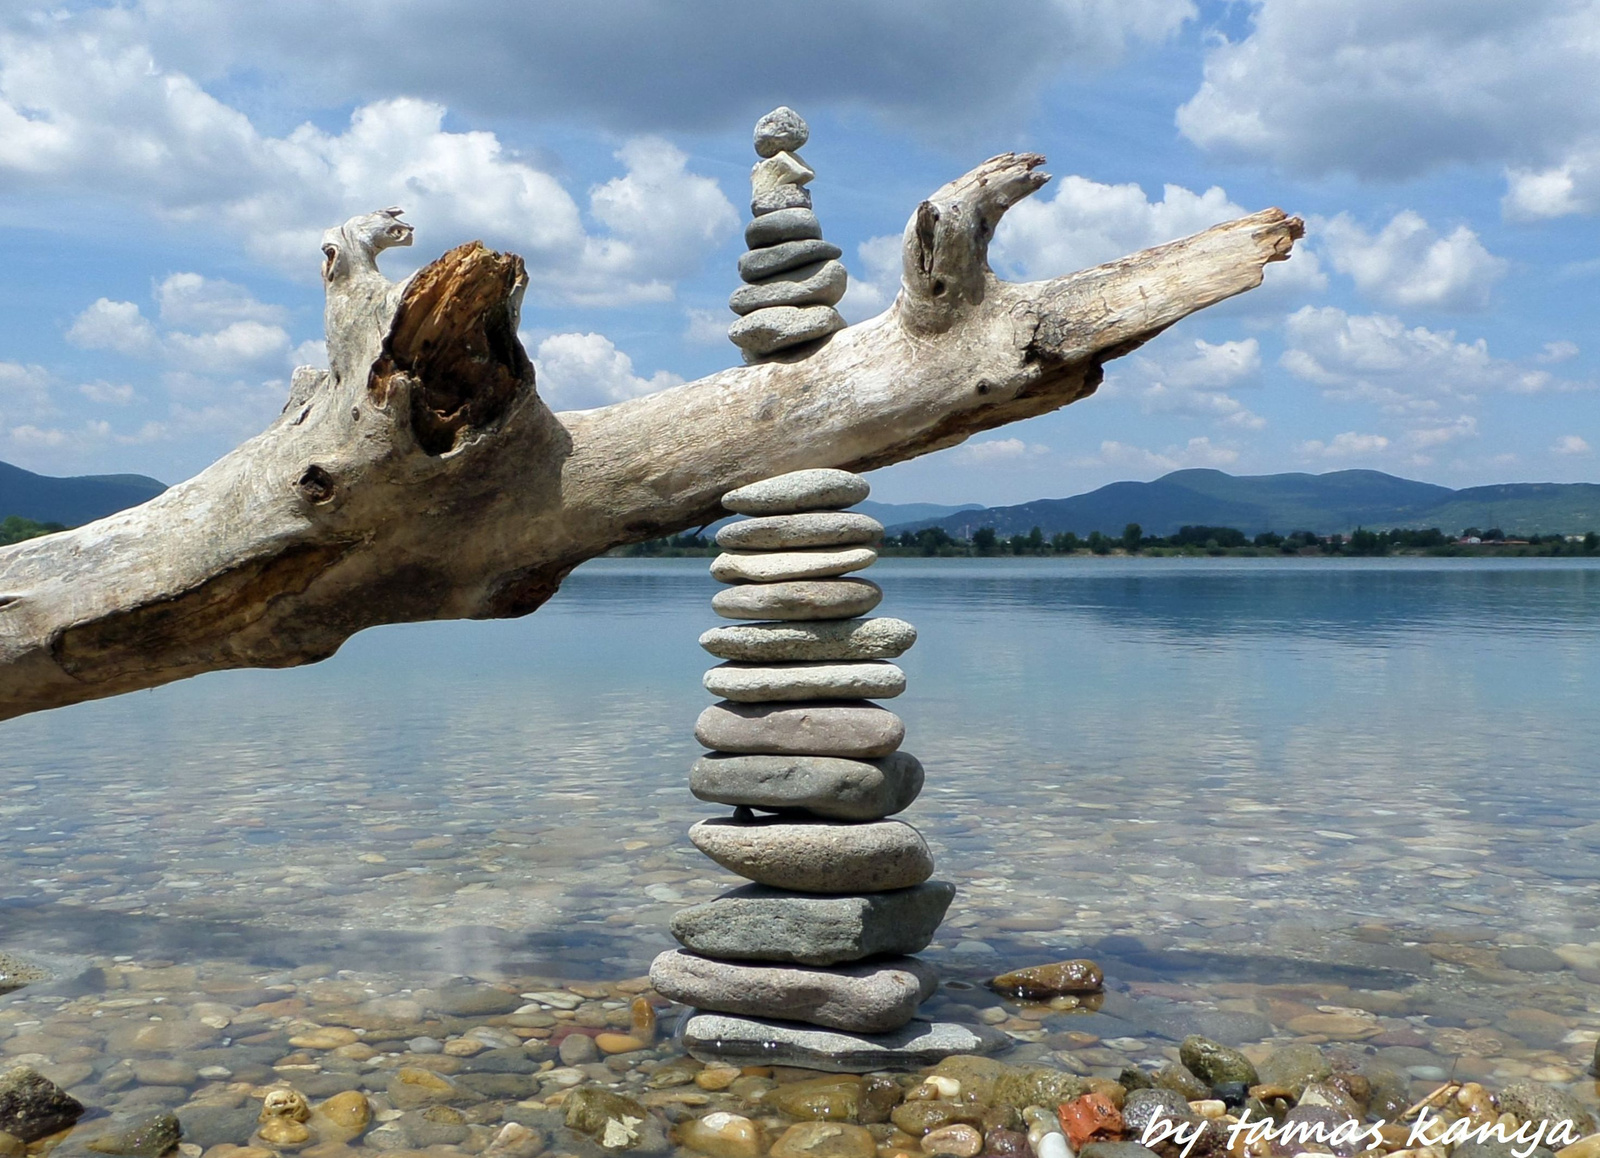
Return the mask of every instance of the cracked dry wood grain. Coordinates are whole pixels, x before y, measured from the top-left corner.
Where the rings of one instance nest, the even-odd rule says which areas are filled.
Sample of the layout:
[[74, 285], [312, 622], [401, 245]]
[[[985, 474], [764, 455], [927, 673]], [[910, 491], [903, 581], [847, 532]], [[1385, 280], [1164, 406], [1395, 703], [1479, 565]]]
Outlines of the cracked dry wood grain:
[[380, 251], [412, 240], [396, 209], [357, 217], [324, 235], [329, 370], [297, 370], [283, 415], [262, 433], [157, 499], [92, 524], [0, 550], [0, 719], [151, 686], [217, 669], [295, 665], [327, 658], [354, 632], [385, 622], [526, 615], [549, 598], [572, 567], [613, 547], [702, 525], [720, 515], [719, 495], [762, 477], [807, 467], [875, 468], [959, 443], [974, 434], [1056, 409], [1095, 392], [1106, 361], [1131, 351], [1186, 315], [1260, 284], [1265, 264], [1287, 258], [1302, 225], [1275, 208], [1067, 277], [1020, 285], [995, 278], [986, 248], [1005, 210], [1046, 182], [1037, 154], [1001, 154], [937, 191], [914, 211], [905, 232], [902, 293], [883, 315], [844, 330], [805, 355], [725, 370], [684, 386], [594, 410], [553, 413], [537, 395], [534, 370], [516, 337], [526, 276], [520, 258], [462, 245], [399, 284], [377, 272]]

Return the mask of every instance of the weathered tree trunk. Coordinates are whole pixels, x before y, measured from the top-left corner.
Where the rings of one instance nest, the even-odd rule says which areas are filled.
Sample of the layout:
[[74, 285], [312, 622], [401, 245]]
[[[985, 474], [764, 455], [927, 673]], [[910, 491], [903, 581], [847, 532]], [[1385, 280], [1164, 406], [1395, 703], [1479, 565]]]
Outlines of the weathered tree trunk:
[[1260, 284], [1265, 263], [1286, 259], [1302, 225], [1274, 208], [1070, 277], [1030, 284], [1002, 283], [988, 269], [987, 245], [1003, 212], [1046, 182], [1036, 154], [1007, 154], [990, 160], [921, 203], [905, 230], [903, 291], [891, 309], [797, 358], [722, 371], [685, 386], [595, 410], [553, 413], [536, 394], [533, 369], [515, 336], [525, 277], [521, 259], [465, 244], [397, 286], [377, 273], [377, 252], [411, 240], [395, 209], [354, 219], [325, 237], [329, 371], [297, 370], [289, 404], [275, 424], [195, 477], [136, 509], [0, 551], [0, 718], [154, 686], [215, 669], [298, 665], [329, 657], [354, 631], [391, 621], [522, 616], [546, 601], [573, 567], [615, 546], [698, 526], [717, 516], [722, 492], [766, 476], [810, 466], [866, 470], [956, 444], [977, 432], [1053, 410], [1094, 392], [1106, 360], [1127, 353], [1186, 315]]

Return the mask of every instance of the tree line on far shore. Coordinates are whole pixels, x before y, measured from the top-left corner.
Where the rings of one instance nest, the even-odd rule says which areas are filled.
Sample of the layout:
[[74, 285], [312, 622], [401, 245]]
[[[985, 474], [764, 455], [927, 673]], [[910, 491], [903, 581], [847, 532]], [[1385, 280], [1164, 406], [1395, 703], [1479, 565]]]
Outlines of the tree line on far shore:
[[0, 519], [0, 546], [9, 545], [29, 539], [67, 529], [63, 524], [51, 522], [41, 522], [13, 515]]
[[[1440, 528], [1369, 530], [1324, 535], [1302, 530], [1283, 535], [1267, 531], [1251, 537], [1234, 527], [1186, 526], [1169, 536], [1146, 535], [1139, 524], [1129, 523], [1119, 537], [1092, 531], [1086, 538], [1067, 531], [1046, 537], [1037, 525], [1027, 535], [1000, 536], [993, 527], [978, 528], [969, 538], [956, 537], [938, 526], [888, 536], [878, 550], [884, 556], [971, 557], [1138, 554], [1154, 556], [1231, 556], [1254, 557], [1275, 555], [1344, 556], [1382, 556], [1390, 554], [1548, 556], [1600, 555], [1600, 536], [1592, 530], [1582, 535], [1508, 535], [1499, 528], [1465, 528], [1458, 537], [1445, 534]], [[629, 557], [711, 556], [720, 552], [713, 541], [702, 534], [688, 533], [631, 545], [616, 553]]]
[[[1251, 537], [1234, 527], [1186, 526], [1169, 536], [1145, 535], [1139, 523], [1129, 523], [1118, 537], [1096, 531], [1083, 538], [1070, 531], [1047, 536], [1036, 525], [1027, 535], [1000, 536], [993, 527], [978, 528], [969, 538], [959, 538], [936, 526], [887, 537], [878, 550], [884, 556], [959, 557], [1140, 554], [1155, 556], [1250, 556], [1276, 555], [1379, 556], [1401, 553], [1430, 555], [1579, 556], [1600, 554], [1600, 537], [1593, 529], [1582, 535], [1508, 535], [1499, 528], [1466, 528], [1456, 537], [1437, 529], [1356, 530], [1350, 534], [1321, 535], [1303, 530], [1284, 535], [1266, 531]], [[692, 532], [626, 546], [615, 553], [629, 557], [712, 556], [720, 551], [706, 535]], [[68, 528], [62, 525], [9, 516], [0, 520], [0, 547]]]

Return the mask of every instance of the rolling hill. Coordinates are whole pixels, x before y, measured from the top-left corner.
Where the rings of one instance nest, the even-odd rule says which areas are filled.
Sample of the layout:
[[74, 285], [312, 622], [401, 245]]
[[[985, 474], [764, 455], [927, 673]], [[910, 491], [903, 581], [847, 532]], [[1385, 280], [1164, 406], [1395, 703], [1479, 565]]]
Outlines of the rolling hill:
[[118, 475], [55, 477], [36, 474], [0, 461], [0, 518], [13, 515], [43, 523], [58, 523], [70, 526], [80, 525], [144, 502], [166, 490], [165, 484], [142, 475]]
[[1600, 484], [1504, 484], [1456, 490], [1367, 470], [1348, 470], [1319, 475], [1298, 473], [1258, 476], [1233, 476], [1212, 469], [1179, 470], [1149, 483], [1119, 482], [1073, 497], [973, 510], [891, 526], [893, 533], [937, 525], [956, 537], [968, 538], [976, 530], [989, 525], [1002, 535], [1025, 534], [1037, 525], [1047, 535], [1063, 532], [1119, 534], [1128, 523], [1139, 523], [1146, 534], [1170, 535], [1185, 525], [1230, 526], [1252, 535], [1265, 531], [1347, 533], [1361, 526], [1371, 529], [1436, 527], [1453, 534], [1467, 527], [1500, 527], [1509, 533], [1582, 532], [1600, 528]]

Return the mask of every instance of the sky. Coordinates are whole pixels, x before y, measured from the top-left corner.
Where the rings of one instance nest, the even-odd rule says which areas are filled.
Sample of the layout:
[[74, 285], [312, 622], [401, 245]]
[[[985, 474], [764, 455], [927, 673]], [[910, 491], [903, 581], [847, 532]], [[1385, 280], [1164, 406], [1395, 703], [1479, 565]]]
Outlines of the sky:
[[1511, 481], [1596, 481], [1600, 435], [1600, 229], [1600, 0], [815, 0], [789, 9], [747, 0], [487, 0], [467, 7], [438, 0], [126, 0], [121, 4], [8, 2], [0, 21], [0, 459], [44, 474], [144, 473], [170, 483], [189, 476], [274, 420], [296, 364], [323, 364], [319, 235], [348, 216], [395, 204], [416, 227], [416, 247], [384, 255], [393, 278], [472, 238], [524, 256], [531, 276], [521, 331], [546, 401], [559, 410], [603, 405], [685, 382], [739, 362], [726, 334], [747, 208], [753, 122], [781, 103], [807, 118], [816, 212], [852, 276], [841, 310], [854, 323], [886, 309], [898, 289], [898, 235], [920, 199], [990, 155], [1013, 149], [1044, 153], [1053, 181], [1007, 215], [990, 253], [999, 275], [1024, 281], [1067, 274], [1274, 204], [1307, 220], [1307, 236], [1259, 289], [1194, 316], [1115, 363], [1094, 398], [872, 475], [876, 500], [999, 504], [1066, 495], [1192, 466], [1246, 474], [1368, 468], [1456, 487]]

